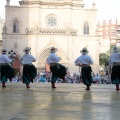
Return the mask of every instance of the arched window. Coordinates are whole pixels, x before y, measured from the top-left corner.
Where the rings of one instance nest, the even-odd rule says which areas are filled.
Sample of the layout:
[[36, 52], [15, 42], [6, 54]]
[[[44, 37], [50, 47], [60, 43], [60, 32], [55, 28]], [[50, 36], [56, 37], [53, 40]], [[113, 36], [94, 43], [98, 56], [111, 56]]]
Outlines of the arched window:
[[89, 35], [89, 26], [87, 22], [85, 22], [83, 30], [84, 34], [85, 35]]
[[18, 20], [14, 20], [13, 25], [13, 33], [19, 33], [19, 21]]

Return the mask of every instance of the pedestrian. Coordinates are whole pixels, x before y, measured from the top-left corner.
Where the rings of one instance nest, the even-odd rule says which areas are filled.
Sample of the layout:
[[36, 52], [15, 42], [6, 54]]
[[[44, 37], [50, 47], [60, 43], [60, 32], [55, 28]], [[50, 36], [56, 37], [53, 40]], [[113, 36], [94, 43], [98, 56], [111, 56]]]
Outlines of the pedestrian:
[[86, 90], [90, 90], [90, 87], [93, 80], [92, 79], [92, 74], [91, 76], [92, 70], [92, 69], [90, 65], [94, 64], [93, 63], [93, 62], [92, 58], [88, 55], [89, 50], [88, 52], [87, 48], [84, 47], [80, 52], [83, 54], [79, 56], [75, 61], [75, 65], [82, 67], [81, 68], [81, 72], [83, 83], [87, 86]]
[[50, 69], [52, 73], [51, 84], [52, 84], [52, 88], [56, 88], [55, 85], [56, 80], [57, 82], [58, 77], [64, 80], [65, 80], [66, 70], [65, 66], [62, 65], [58, 63], [58, 62], [62, 59], [55, 54], [55, 53], [57, 50], [57, 48], [53, 47], [50, 49], [50, 53], [51, 52], [46, 61], [48, 65], [49, 64], [50, 65]]
[[120, 54], [119, 50], [117, 46], [114, 46], [112, 50], [112, 53], [110, 57], [108, 62], [109, 62], [110, 67], [111, 65], [111, 78], [112, 84], [116, 84], [116, 90], [120, 90], [119, 88], [120, 80]]
[[37, 75], [37, 71], [36, 67], [31, 63], [36, 61], [36, 58], [32, 55], [30, 54], [31, 48], [30, 47], [26, 47], [23, 51], [25, 53], [21, 58], [20, 63], [21, 61], [21, 65], [23, 65], [23, 74], [22, 79], [23, 77], [23, 83], [26, 84], [26, 87], [29, 88], [31, 87], [29, 85], [31, 81], [33, 84], [33, 80]]
[[6, 86], [5, 84], [8, 80], [9, 78], [10, 82], [14, 76], [14, 70], [11, 65], [12, 61], [12, 60], [8, 58], [9, 57], [5, 54], [7, 54], [7, 50], [5, 49], [4, 49], [3, 48], [2, 53], [0, 56], [0, 67], [1, 77], [2, 87], [5, 88]]

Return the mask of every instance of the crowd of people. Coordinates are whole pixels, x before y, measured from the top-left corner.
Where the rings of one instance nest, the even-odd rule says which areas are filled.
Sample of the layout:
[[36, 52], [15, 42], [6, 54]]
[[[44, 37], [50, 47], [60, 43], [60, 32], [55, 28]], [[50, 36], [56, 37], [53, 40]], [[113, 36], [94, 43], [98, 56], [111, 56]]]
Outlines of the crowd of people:
[[94, 63], [92, 59], [88, 53], [89, 51], [85, 47], [80, 51], [81, 55], [74, 61], [75, 65], [81, 67], [81, 73], [79, 74], [72, 74], [74, 75], [67, 74], [67, 70], [66, 67], [58, 63], [62, 59], [55, 54], [55, 53], [57, 50], [57, 48], [53, 47], [50, 50], [50, 54], [46, 60], [46, 73], [37, 74], [37, 70], [35, 66], [31, 63], [36, 61], [36, 58], [32, 55], [30, 53], [31, 48], [29, 47], [27, 47], [23, 50], [25, 54], [21, 57], [20, 61], [21, 65], [23, 65], [22, 77], [20, 76], [15, 76], [14, 78], [14, 70], [11, 65], [12, 61], [13, 60], [9, 59], [7, 55], [6, 56], [7, 50], [3, 49], [2, 52], [2, 54], [0, 56], [0, 67], [2, 87], [4, 88], [6, 87], [5, 83], [9, 80], [11, 82], [17, 82], [21, 81], [25, 84], [27, 88], [30, 88], [30, 83], [37, 82], [43, 82], [43, 83], [47, 82], [51, 82], [51, 86], [53, 89], [56, 88], [55, 83], [82, 83], [87, 86], [85, 90], [90, 90], [90, 86], [93, 84], [111, 84], [111, 83], [116, 85], [116, 90], [120, 90], [119, 88], [120, 80], [120, 54], [119, 50], [115, 45], [113, 48], [113, 52], [110, 57], [108, 62], [111, 67], [111, 73], [110, 75], [102, 76], [98, 74], [96, 75], [93, 74], [92, 71], [91, 65]]
[[[65, 79], [65, 80], [62, 79], [58, 77], [56, 81], [56, 83], [83, 83], [82, 76], [80, 73], [75, 73], [73, 74], [66, 74]], [[111, 78], [110, 74], [106, 74], [108, 75], [105, 74], [104, 75], [96, 74], [98, 75], [92, 74], [92, 84], [112, 84]], [[45, 73], [40, 72], [42, 73], [38, 73], [37, 75], [33, 80], [34, 82], [41, 83], [49, 83], [51, 82], [51, 78], [52, 74], [49, 72], [50, 73], [43, 72]], [[22, 75], [18, 74], [14, 77], [13, 77], [11, 82], [22, 82]], [[10, 82], [9, 80], [8, 78], [8, 82]]]
[[[58, 77], [58, 80], [57, 78], [56, 83], [83, 83], [82, 77], [81, 74], [77, 74], [75, 73], [73, 74], [68, 74], [65, 76], [65, 80], [62, 79]], [[112, 84], [111, 78], [109, 73], [109, 75], [107, 75], [103, 74], [105, 75], [97, 75], [99, 74], [95, 75], [96, 74], [92, 75], [92, 81], [93, 79], [92, 84]], [[51, 82], [51, 74], [50, 73], [46, 74], [47, 73], [42, 73], [40, 74], [36, 77], [34, 81], [36, 82], [40, 82], [44, 83], [47, 82], [45, 83], [50, 82]]]

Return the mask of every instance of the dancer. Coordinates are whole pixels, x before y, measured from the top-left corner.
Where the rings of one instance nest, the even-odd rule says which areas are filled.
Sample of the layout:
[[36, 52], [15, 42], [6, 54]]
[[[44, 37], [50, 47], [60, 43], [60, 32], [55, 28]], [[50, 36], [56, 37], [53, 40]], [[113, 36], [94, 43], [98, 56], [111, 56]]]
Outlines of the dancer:
[[109, 62], [109, 64], [111, 67], [111, 80], [113, 84], [116, 84], [116, 90], [120, 90], [119, 88], [120, 80], [120, 54], [119, 50], [117, 46], [114, 46], [112, 50], [113, 53], [111, 55], [108, 62]]
[[1, 77], [2, 87], [5, 88], [6, 87], [5, 83], [9, 80], [8, 79], [11, 81], [12, 81], [12, 79], [14, 76], [14, 70], [11, 66], [12, 60], [8, 58], [7, 54], [6, 56], [7, 51], [8, 50], [4, 49], [3, 48], [2, 53], [0, 56], [0, 65]]
[[52, 88], [56, 88], [55, 85], [55, 83], [58, 78], [58, 77], [64, 80], [65, 82], [66, 68], [64, 66], [58, 63], [59, 62], [61, 58], [56, 55], [55, 53], [57, 50], [57, 48], [53, 47], [50, 49], [50, 53], [51, 52], [46, 61], [48, 65], [49, 64], [50, 65], [50, 69], [52, 73], [52, 79], [51, 80]]
[[21, 63], [22, 66], [23, 64], [23, 83], [26, 84], [26, 87], [29, 88], [31, 87], [29, 85], [31, 81], [33, 84], [33, 79], [37, 76], [37, 72], [36, 67], [31, 63], [36, 61], [36, 58], [34, 57], [30, 54], [29, 54], [31, 50], [31, 48], [30, 47], [26, 47], [26, 48], [22, 51], [26, 53], [22, 56], [22, 57], [20, 61]]
[[93, 61], [91, 57], [86, 53], [90, 52], [87, 50], [88, 49], [84, 47], [80, 52], [82, 53], [82, 55], [78, 57], [75, 61], [75, 65], [80, 66], [81, 67], [81, 71], [83, 82], [87, 87], [86, 90], [90, 90], [90, 87], [92, 82], [92, 78], [91, 74], [92, 70], [90, 65], [94, 64], [93, 63]]

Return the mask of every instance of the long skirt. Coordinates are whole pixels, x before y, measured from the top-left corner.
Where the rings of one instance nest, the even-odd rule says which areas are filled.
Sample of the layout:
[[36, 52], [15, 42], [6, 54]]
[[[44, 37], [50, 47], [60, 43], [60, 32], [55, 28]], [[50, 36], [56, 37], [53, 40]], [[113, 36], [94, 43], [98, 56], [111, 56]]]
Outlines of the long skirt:
[[56, 65], [52, 66], [50, 66], [50, 69], [52, 73], [52, 77], [51, 82], [53, 83], [54, 81], [55, 83], [58, 77], [62, 79], [67, 73], [66, 71], [66, 67], [58, 63]]
[[86, 86], [87, 85], [91, 86], [91, 84], [93, 80], [92, 79], [92, 75], [91, 74], [92, 70], [90, 66], [86, 66], [82, 67], [81, 71], [83, 82]]
[[116, 65], [112, 67], [111, 80], [113, 84], [120, 84], [120, 65]]
[[1, 65], [0, 67], [1, 71], [0, 69], [1, 73], [1, 82], [7, 82], [9, 80], [7, 79], [12, 79], [14, 76], [14, 70], [11, 66], [6, 64], [7, 65]]
[[33, 84], [33, 80], [37, 75], [37, 70], [35, 66], [33, 65], [24, 65], [23, 70], [23, 83], [26, 84], [30, 84], [31, 81]]

